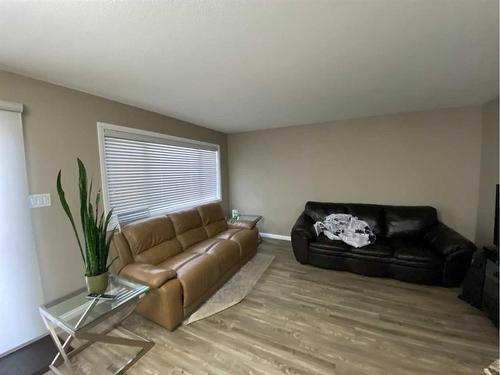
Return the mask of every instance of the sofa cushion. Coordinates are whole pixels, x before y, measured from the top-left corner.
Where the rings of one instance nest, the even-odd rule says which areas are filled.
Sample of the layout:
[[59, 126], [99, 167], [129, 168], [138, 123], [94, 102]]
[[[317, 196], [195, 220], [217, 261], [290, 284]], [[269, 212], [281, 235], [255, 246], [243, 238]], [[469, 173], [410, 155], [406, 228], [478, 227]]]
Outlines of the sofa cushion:
[[379, 205], [369, 204], [346, 204], [346, 213], [356, 217], [361, 220], [365, 221], [369, 226], [376, 236], [379, 236], [385, 234], [385, 230], [384, 215], [383, 206]]
[[205, 240], [204, 240], [197, 243], [191, 246], [184, 251], [188, 252], [205, 253], [207, 250], [222, 240], [218, 238], [210, 238]]
[[355, 255], [371, 257], [390, 258], [393, 254], [393, 250], [387, 241], [382, 238], [377, 239], [376, 243], [359, 248], [355, 248], [339, 240], [331, 240], [322, 234], [315, 241], [310, 243], [310, 247], [311, 251], [324, 254], [332, 254], [347, 256], [357, 256]]
[[208, 238], [206, 231], [202, 225], [202, 221], [197, 209], [192, 209], [174, 213], [169, 215], [175, 231], [176, 237], [181, 244], [183, 249], [186, 249], [195, 244]]
[[394, 251], [388, 242], [388, 241], [383, 238], [378, 238], [375, 243], [359, 248], [350, 247], [350, 250], [352, 254], [360, 255], [364, 256], [377, 257], [387, 258], [393, 256]]
[[229, 229], [216, 235], [216, 237], [226, 240], [230, 240], [234, 242], [238, 245], [240, 257], [244, 258], [250, 255], [257, 247], [258, 240], [258, 236], [256, 228], [249, 229], [237, 228], [232, 228], [234, 229]]
[[256, 227], [252, 229], [244, 229], [238, 230], [235, 234], [230, 237], [230, 240], [235, 242], [238, 244], [240, 251], [240, 258], [246, 258], [250, 256], [255, 253], [258, 246], [258, 232]]
[[424, 241], [420, 239], [389, 239], [388, 241], [394, 252], [393, 256], [395, 261], [400, 263], [402, 262], [420, 267], [426, 267], [430, 268], [442, 266], [442, 261], [436, 253], [430, 249]]
[[178, 254], [159, 264], [158, 266], [161, 267], [176, 270], [178, 269], [188, 262], [197, 257], [201, 255], [201, 253], [191, 252], [182, 252]]
[[419, 236], [424, 234], [425, 230], [428, 229], [437, 223], [437, 214], [435, 208], [428, 206], [385, 206], [384, 211], [385, 215], [386, 233], [386, 237], [391, 238], [410, 238]]
[[205, 225], [221, 220], [225, 220], [225, 216], [222, 209], [221, 205], [217, 203], [212, 203], [203, 205], [196, 207], [202, 220], [202, 224]]
[[305, 204], [305, 212], [314, 222], [323, 220], [327, 216], [334, 213], [346, 213], [346, 209], [344, 204], [334, 203], [314, 202], [310, 201]]
[[175, 237], [174, 229], [172, 223], [168, 217], [162, 216], [158, 216], [137, 221], [123, 226], [122, 232], [129, 244], [131, 250], [133, 254], [138, 254], [145, 250], [149, 249], [154, 246], [171, 239]]
[[227, 224], [226, 219], [224, 213], [220, 204], [216, 203], [212, 203], [197, 207], [199, 213], [202, 220], [202, 223], [207, 233], [208, 237], [211, 237], [227, 229]]
[[215, 236], [216, 238], [225, 239], [227, 240], [234, 236], [234, 235], [242, 230], [241, 228], [234, 228], [232, 229], [228, 229], [224, 231], [219, 233]]
[[134, 257], [135, 261], [141, 263], [145, 263], [155, 265], [173, 256], [182, 252], [182, 248], [179, 242], [175, 238], [169, 241], [165, 241], [160, 244], [142, 252]]
[[200, 254], [190, 253], [196, 255], [196, 256], [181, 265], [177, 270], [177, 277], [181, 283], [183, 291], [183, 305], [185, 309], [191, 305], [198, 303], [199, 299], [211, 288], [216, 284], [221, 274], [218, 262], [215, 257], [204, 254]]
[[323, 234], [320, 234], [316, 239], [316, 240], [310, 243], [310, 249], [314, 251], [315, 250], [325, 251], [330, 252], [345, 252], [349, 251], [350, 246], [339, 240], [331, 240]]
[[181, 247], [175, 236], [173, 225], [169, 218], [164, 216], [159, 216], [138, 221], [125, 225], [122, 229], [122, 233], [129, 245], [133, 257], [136, 262], [152, 264], [155, 265], [181, 252]]
[[[210, 239], [203, 241], [186, 250], [186, 252], [194, 252], [208, 255], [215, 258], [216, 260], [222, 275], [223, 275], [238, 264], [240, 260], [240, 252], [239, 245], [234, 241], [219, 239]], [[198, 246], [203, 243], [207, 243], [206, 246]], [[209, 241], [213, 241], [212, 243], [208, 244]]]
[[204, 226], [206, 232], [208, 236], [208, 237], [212, 237], [221, 232], [225, 231], [228, 227], [227, 223], [225, 219], [217, 221], [216, 221]]
[[240, 252], [238, 244], [233, 241], [224, 240], [220, 238], [210, 238], [194, 245], [185, 250], [186, 253], [192, 253], [205, 254], [213, 256], [217, 259], [221, 273], [223, 274], [238, 263], [240, 259]]
[[207, 225], [216, 221], [225, 220], [224, 211], [222, 210], [222, 206], [218, 203], [211, 203], [196, 207], [200, 215], [203, 225]]

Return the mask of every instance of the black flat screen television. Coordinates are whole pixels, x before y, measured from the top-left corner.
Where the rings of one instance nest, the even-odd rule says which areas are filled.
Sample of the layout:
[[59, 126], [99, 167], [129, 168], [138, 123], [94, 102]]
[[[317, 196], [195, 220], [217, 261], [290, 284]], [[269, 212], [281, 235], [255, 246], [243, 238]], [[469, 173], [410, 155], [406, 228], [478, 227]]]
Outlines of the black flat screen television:
[[498, 233], [499, 229], [498, 224], [498, 219], [499, 213], [498, 215], [499, 203], [499, 184], [497, 184], [496, 187], [496, 193], [495, 208], [495, 212], [494, 231], [494, 245], [498, 247]]

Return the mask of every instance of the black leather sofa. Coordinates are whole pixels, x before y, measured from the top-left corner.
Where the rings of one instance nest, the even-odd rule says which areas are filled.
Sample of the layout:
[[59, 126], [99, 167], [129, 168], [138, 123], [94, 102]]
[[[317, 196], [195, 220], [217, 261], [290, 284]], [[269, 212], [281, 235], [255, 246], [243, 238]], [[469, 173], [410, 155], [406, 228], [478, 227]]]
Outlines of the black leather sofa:
[[[474, 244], [455, 231], [438, 221], [435, 208], [428, 206], [397, 206], [366, 204], [306, 202], [304, 211], [297, 220], [291, 232], [292, 245], [295, 257], [301, 263], [326, 268], [352, 272], [368, 276], [389, 277], [413, 283], [450, 286], [460, 285], [471, 262], [471, 257], [476, 248]], [[317, 237], [312, 224], [333, 213], [347, 213], [367, 222], [377, 236], [376, 243], [360, 248], [354, 248], [340, 241], [330, 240], [322, 234]]]

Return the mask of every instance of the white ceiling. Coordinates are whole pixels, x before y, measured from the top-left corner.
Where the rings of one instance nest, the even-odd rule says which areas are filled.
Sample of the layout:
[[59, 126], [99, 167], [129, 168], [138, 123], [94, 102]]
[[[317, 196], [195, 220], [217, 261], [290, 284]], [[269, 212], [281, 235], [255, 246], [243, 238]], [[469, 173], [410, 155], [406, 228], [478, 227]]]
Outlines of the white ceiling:
[[482, 103], [497, 95], [498, 45], [497, 36], [498, 0], [258, 0], [248, 1], [214, 0], [62, 2], [16, 2], [3, 0], [0, 4], [0, 65], [5, 69], [168, 115], [229, 133], [256, 129], [314, 123], [373, 115]]

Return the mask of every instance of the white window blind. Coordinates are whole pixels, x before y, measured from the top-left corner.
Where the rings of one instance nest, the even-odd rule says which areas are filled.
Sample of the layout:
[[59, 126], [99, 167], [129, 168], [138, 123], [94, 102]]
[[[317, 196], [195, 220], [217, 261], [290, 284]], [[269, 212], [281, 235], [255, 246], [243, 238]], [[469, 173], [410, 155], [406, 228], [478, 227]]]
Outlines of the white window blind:
[[219, 147], [215, 145], [138, 131], [131, 129], [104, 125], [100, 132], [101, 152], [101, 166], [104, 160], [106, 204], [108, 209], [112, 208], [115, 216], [128, 216], [126, 221], [133, 221], [133, 216], [142, 217], [146, 211], [151, 215], [156, 215], [219, 200], [220, 195]]

